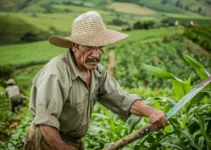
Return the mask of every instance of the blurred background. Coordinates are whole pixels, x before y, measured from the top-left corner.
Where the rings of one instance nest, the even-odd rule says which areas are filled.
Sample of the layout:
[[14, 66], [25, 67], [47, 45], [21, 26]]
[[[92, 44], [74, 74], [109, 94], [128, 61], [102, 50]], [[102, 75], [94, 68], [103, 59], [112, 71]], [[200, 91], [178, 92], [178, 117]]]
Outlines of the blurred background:
[[[25, 96], [30, 97], [30, 88], [34, 77], [39, 70], [52, 58], [68, 50], [54, 46], [48, 43], [48, 36], [55, 35], [67, 36], [71, 34], [71, 26], [73, 21], [77, 16], [90, 10], [94, 10], [100, 13], [107, 27], [130, 35], [126, 40], [111, 46], [107, 46], [101, 62], [115, 78], [123, 88], [128, 92], [139, 94], [147, 103], [161, 110], [168, 111], [174, 103], [186, 93], [192, 89], [195, 84], [209, 76], [211, 72], [211, 0], [76, 0], [0, 0], [0, 114], [0, 149], [22, 149], [23, 143], [23, 138], [31, 120], [30, 114], [28, 110], [29, 101], [25, 100], [21, 108], [18, 112], [12, 112], [10, 99], [4, 95], [8, 79], [13, 78]], [[155, 149], [159, 146], [163, 149], [211, 149], [210, 98], [210, 92], [201, 97], [188, 107], [195, 108], [194, 110], [189, 109], [174, 118], [177, 122], [172, 126], [162, 131], [154, 133], [127, 146], [125, 149]], [[115, 115], [102, 106], [97, 104], [93, 113], [92, 122], [89, 133], [85, 138], [86, 149], [100, 149], [148, 123], [147, 118], [137, 118], [132, 116], [128, 122], [124, 123]], [[175, 86], [175, 81], [171, 82], [175, 76], [184, 81]], [[189, 113], [197, 112], [200, 114], [203, 109], [206, 113], [197, 118], [195, 114], [190, 115]], [[149, 67], [151, 66], [158, 67], [157, 69]], [[196, 127], [200, 130], [196, 132]], [[168, 76], [165, 71], [168, 71]]]

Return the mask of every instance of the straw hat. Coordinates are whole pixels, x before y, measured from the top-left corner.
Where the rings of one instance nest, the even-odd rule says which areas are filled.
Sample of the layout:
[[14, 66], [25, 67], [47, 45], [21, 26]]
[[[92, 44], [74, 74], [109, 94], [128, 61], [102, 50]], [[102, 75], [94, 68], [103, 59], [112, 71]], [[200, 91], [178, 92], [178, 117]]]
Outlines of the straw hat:
[[9, 79], [7, 82], [8, 86], [10, 84], [15, 84], [15, 83], [14, 79]]
[[128, 35], [120, 32], [109, 29], [106, 28], [101, 17], [99, 13], [94, 11], [90, 11], [83, 14], [82, 14], [75, 19], [72, 25], [72, 31], [71, 36], [65, 37], [60, 36], [56, 35], [49, 37], [49, 42], [54, 45], [61, 47], [68, 48], [70, 47], [70, 42], [73, 42], [81, 45], [90, 46], [104, 46], [116, 43], [128, 37]]

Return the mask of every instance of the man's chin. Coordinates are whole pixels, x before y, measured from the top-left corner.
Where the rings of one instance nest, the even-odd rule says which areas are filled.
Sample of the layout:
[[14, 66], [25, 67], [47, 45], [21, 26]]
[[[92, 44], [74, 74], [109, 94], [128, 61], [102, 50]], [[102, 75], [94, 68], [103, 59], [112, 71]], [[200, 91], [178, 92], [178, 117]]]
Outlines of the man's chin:
[[91, 64], [87, 65], [87, 69], [89, 70], [93, 70], [97, 68], [97, 64], [99, 63], [94, 63], [96, 64]]

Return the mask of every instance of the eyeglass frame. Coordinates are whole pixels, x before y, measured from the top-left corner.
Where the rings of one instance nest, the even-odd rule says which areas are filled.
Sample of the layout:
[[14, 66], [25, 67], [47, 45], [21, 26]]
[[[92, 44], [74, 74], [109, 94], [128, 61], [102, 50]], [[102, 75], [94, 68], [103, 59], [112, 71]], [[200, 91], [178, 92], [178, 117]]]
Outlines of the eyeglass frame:
[[81, 45], [77, 44], [76, 48], [77, 46], [78, 50], [79, 48], [80, 50], [79, 45], [82, 49], [83, 50], [87, 52], [91, 52], [92, 51], [93, 52], [96, 48], [100, 53], [104, 53], [105, 49], [105, 47], [103, 46], [97, 47], [93, 46], [89, 46]]

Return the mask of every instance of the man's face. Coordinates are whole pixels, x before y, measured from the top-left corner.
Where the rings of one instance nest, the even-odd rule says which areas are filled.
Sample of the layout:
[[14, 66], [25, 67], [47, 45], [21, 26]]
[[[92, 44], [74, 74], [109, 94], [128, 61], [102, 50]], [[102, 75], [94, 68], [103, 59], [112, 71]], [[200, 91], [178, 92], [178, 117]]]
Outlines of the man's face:
[[101, 57], [104, 52], [105, 48], [104, 47], [100, 47], [84, 46], [76, 44], [73, 44], [72, 46], [72, 50], [74, 54], [76, 62], [79, 68], [79, 70], [85, 70], [83, 71], [90, 70], [94, 70], [99, 62]]

